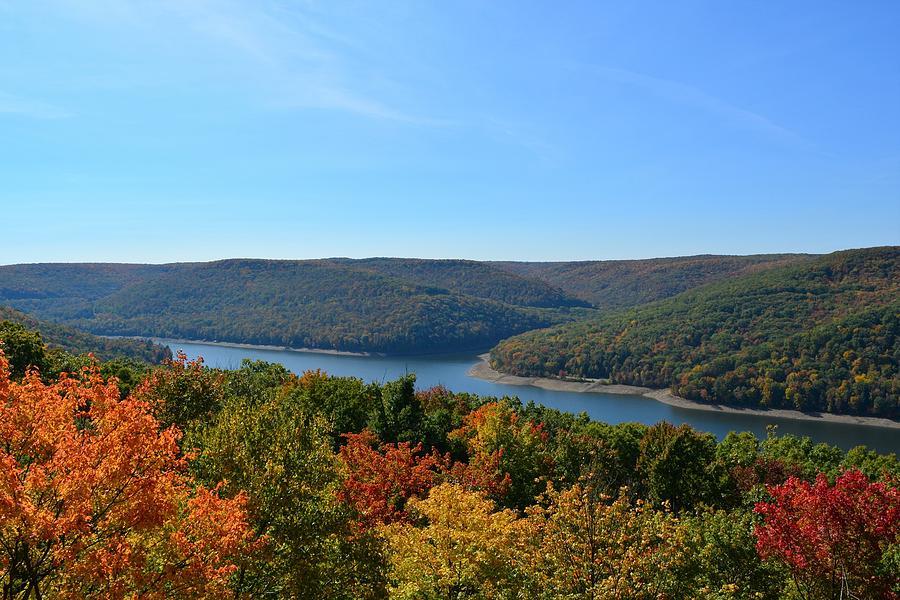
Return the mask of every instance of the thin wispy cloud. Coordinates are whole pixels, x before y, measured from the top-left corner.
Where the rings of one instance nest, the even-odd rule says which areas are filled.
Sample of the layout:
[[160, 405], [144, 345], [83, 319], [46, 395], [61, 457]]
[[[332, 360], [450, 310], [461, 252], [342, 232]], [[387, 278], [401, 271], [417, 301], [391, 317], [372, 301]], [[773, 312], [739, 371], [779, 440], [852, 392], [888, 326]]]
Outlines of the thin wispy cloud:
[[108, 12], [70, 0], [61, 0], [68, 13], [77, 18], [116, 28], [129, 28], [144, 37], [164, 36], [176, 44], [216, 53], [230, 55], [237, 65], [249, 70], [248, 76], [257, 82], [257, 100], [262, 107], [281, 109], [312, 109], [341, 111], [368, 118], [420, 124], [440, 124], [438, 120], [413, 113], [382, 98], [367, 71], [378, 66], [349, 60], [348, 55], [367, 55], [357, 44], [329, 28], [301, 6], [286, 7], [265, 1], [242, 3], [225, 0], [184, 0], [147, 3], [134, 1], [117, 3], [118, 9]]
[[379, 102], [354, 93], [331, 84], [320, 86], [306, 84], [302, 88], [298, 88], [293, 96], [288, 93], [281, 94], [279, 98], [268, 102], [267, 106], [280, 109], [305, 108], [328, 110], [340, 110], [359, 116], [414, 125], [420, 125], [432, 127], [445, 127], [455, 125], [455, 121], [421, 116], [398, 110]]
[[634, 87], [663, 99], [714, 115], [735, 124], [760, 133], [787, 144], [809, 147], [814, 146], [797, 133], [786, 127], [780, 125], [763, 115], [736, 105], [685, 83], [635, 72], [630, 70], [591, 65], [584, 68], [606, 80]]
[[60, 107], [44, 102], [15, 95], [0, 91], [0, 116], [7, 115], [37, 119], [61, 119], [71, 116], [70, 112]]
[[365, 67], [349, 65], [343, 56], [346, 52], [345, 39], [307, 15], [291, 15], [293, 28], [258, 7], [243, 7], [238, 15], [227, 15], [206, 5], [202, 11], [194, 10], [197, 29], [257, 62], [266, 69], [276, 93], [265, 101], [265, 105], [273, 108], [338, 110], [368, 118], [422, 125], [446, 125], [445, 121], [416, 114], [393, 105], [377, 97], [376, 93], [361, 90], [354, 82], [358, 79], [366, 79]]

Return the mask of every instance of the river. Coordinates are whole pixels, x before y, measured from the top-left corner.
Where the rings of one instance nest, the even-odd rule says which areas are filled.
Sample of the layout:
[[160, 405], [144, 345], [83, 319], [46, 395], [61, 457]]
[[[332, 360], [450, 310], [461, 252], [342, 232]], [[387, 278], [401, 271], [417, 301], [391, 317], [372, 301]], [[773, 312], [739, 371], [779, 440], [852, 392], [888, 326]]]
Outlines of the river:
[[312, 369], [321, 369], [333, 375], [358, 377], [366, 381], [388, 381], [408, 373], [415, 373], [419, 389], [441, 384], [451, 390], [490, 396], [514, 396], [563, 411], [575, 413], [585, 412], [593, 419], [610, 423], [634, 421], [649, 424], [664, 420], [676, 424], [686, 423], [699, 430], [711, 432], [720, 439], [730, 431], [751, 431], [759, 437], [765, 437], [768, 424], [777, 425], [779, 433], [807, 436], [817, 442], [826, 442], [847, 449], [862, 444], [883, 453], [900, 453], [900, 430], [852, 424], [784, 419], [773, 417], [712, 412], [675, 407], [641, 396], [544, 390], [540, 388], [499, 384], [467, 376], [467, 371], [480, 360], [475, 355], [454, 355], [415, 357], [399, 357], [340, 355], [284, 350], [237, 347], [159, 339], [174, 351], [183, 350], [190, 359], [202, 356], [208, 366], [226, 369], [238, 368], [244, 358], [280, 363], [297, 374]]

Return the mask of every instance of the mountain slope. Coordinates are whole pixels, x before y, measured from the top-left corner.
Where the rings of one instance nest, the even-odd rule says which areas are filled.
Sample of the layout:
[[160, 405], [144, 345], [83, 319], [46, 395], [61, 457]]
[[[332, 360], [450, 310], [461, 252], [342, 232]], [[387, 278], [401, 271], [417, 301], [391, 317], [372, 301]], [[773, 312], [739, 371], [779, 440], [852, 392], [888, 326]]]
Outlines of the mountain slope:
[[285, 261], [240, 259], [214, 262], [159, 265], [84, 264], [45, 264], [0, 266], [0, 302], [43, 319], [69, 324], [96, 334], [163, 336], [363, 351], [406, 353], [470, 350], [490, 347], [506, 337], [535, 329], [597, 315], [585, 306], [589, 301], [604, 310], [643, 303], [676, 294], [687, 288], [785, 264], [804, 264], [814, 258], [798, 255], [763, 255], [746, 257], [707, 256], [633, 261], [566, 263], [487, 263], [474, 261], [382, 258]]
[[92, 317], [74, 321], [80, 326], [101, 334], [137, 334], [347, 350], [406, 353], [467, 350], [489, 347], [505, 337], [572, 318], [566, 307], [556, 310], [521, 307], [408, 282], [337, 261], [279, 261], [242, 259], [200, 264], [129, 286], [95, 302]]
[[614, 382], [672, 388], [675, 393], [688, 398], [717, 403], [900, 417], [900, 247], [890, 247], [840, 252], [780, 268], [768, 269], [689, 291], [668, 299], [580, 322], [522, 335], [502, 342], [491, 353], [495, 368], [518, 375], [611, 378]]
[[497, 262], [492, 264], [513, 274], [545, 282], [589, 303], [598, 308], [607, 310], [634, 306], [673, 296], [689, 289], [741, 275], [754, 270], [768, 268], [813, 259], [808, 255], [775, 254], [777, 255], [723, 256], [706, 255], [685, 257], [636, 260], [556, 262]]
[[112, 339], [96, 336], [65, 325], [38, 320], [12, 308], [0, 306], [0, 322], [9, 321], [23, 326], [30, 330], [39, 332], [44, 342], [51, 348], [57, 348], [76, 355], [92, 353], [100, 360], [109, 360], [120, 357], [128, 357], [150, 363], [159, 363], [172, 355], [166, 347], [147, 341], [128, 339]]
[[171, 271], [190, 267], [186, 264], [158, 265], [103, 263], [36, 263], [34, 264], [6, 265], [0, 266], [0, 302], [41, 318], [61, 321], [91, 315], [93, 302], [134, 283], [146, 281]]
[[539, 279], [524, 277], [488, 263], [466, 260], [444, 260], [388, 258], [352, 259], [333, 259], [337, 262], [354, 268], [414, 282], [420, 285], [439, 287], [455, 293], [493, 300], [513, 305], [548, 308], [565, 307], [588, 307], [589, 303], [566, 293], [562, 290]]

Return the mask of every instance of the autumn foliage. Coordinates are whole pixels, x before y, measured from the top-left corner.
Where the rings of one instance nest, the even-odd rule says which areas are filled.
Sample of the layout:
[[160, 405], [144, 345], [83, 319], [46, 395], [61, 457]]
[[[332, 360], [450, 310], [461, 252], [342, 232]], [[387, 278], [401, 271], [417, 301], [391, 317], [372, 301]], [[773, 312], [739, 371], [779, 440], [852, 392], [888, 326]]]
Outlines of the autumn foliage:
[[407, 442], [380, 444], [378, 438], [369, 429], [357, 434], [345, 434], [346, 443], [338, 453], [347, 471], [338, 495], [340, 500], [355, 508], [359, 515], [361, 524], [365, 527], [395, 522], [407, 518], [406, 501], [414, 496], [422, 495], [435, 484], [437, 475], [445, 467], [447, 460], [436, 453], [425, 454], [421, 444], [414, 446]]
[[493, 502], [456, 484], [444, 483], [432, 489], [427, 499], [410, 501], [410, 509], [426, 523], [418, 527], [408, 523], [397, 523], [382, 528], [382, 532], [389, 545], [392, 576], [391, 597], [404, 599], [425, 598], [502, 598], [529, 597], [515, 594], [525, 582], [525, 573], [517, 567], [517, 557], [527, 538], [522, 520], [511, 510], [498, 510]]
[[549, 488], [544, 502], [529, 508], [530, 538], [536, 542], [529, 566], [533, 570], [540, 589], [550, 591], [549, 597], [570, 598], [618, 598], [650, 599], [679, 597], [680, 582], [675, 574], [688, 557], [685, 551], [685, 531], [668, 510], [654, 510], [642, 502], [632, 505], [624, 495], [614, 500], [591, 488], [577, 484], [562, 492]]
[[769, 487], [772, 501], [758, 503], [755, 509], [764, 519], [756, 528], [757, 547], [761, 556], [782, 562], [787, 565], [802, 595], [809, 598], [900, 598], [900, 574], [885, 562], [886, 552], [900, 542], [900, 489], [879, 482], [871, 483], [860, 471], [849, 471], [838, 477], [833, 486], [822, 473], [812, 483], [791, 477], [783, 485]]
[[178, 448], [179, 432], [175, 427], [161, 430], [147, 403], [131, 398], [121, 399], [115, 379], [105, 383], [94, 366], [50, 384], [42, 382], [36, 371], [29, 372], [21, 383], [10, 381], [7, 360], [0, 354], [0, 519], [0, 566], [4, 598], [103, 598], [222, 597], [241, 557], [260, 547], [247, 521], [243, 494], [227, 500], [213, 490], [196, 487], [185, 471], [186, 463]]
[[470, 458], [466, 465], [455, 465], [454, 474], [466, 486], [483, 492], [495, 500], [506, 499], [511, 503], [523, 507], [531, 503], [544, 487], [542, 481], [552, 469], [552, 460], [546, 448], [548, 437], [541, 424], [522, 419], [506, 402], [490, 402], [472, 411], [464, 417], [462, 427], [450, 433], [450, 437], [465, 443]]
[[185, 356], [129, 379], [142, 382], [128, 396], [94, 364], [58, 379], [37, 372], [27, 346], [19, 344], [21, 369], [14, 376], [0, 353], [0, 583], [3, 600], [98, 598], [274, 598], [347, 600], [397, 598], [760, 600], [900, 599], [900, 460], [859, 447], [849, 452], [771, 430], [765, 440], [734, 432], [721, 441], [685, 426], [601, 423], [512, 398], [485, 398], [438, 388], [416, 391], [414, 374], [381, 384], [310, 371], [298, 378], [281, 365], [249, 360], [233, 371], [215, 370]]

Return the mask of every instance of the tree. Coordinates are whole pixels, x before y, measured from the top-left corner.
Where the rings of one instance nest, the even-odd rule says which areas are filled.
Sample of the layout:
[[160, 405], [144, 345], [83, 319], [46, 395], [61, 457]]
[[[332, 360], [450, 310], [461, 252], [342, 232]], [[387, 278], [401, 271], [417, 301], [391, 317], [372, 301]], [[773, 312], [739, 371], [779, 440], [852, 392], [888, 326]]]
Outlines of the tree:
[[339, 450], [339, 456], [345, 467], [345, 476], [341, 483], [338, 498], [353, 507], [360, 516], [361, 524], [366, 527], [407, 519], [406, 501], [415, 496], [422, 495], [435, 484], [438, 472], [447, 462], [435, 453], [423, 455], [422, 444], [412, 447], [409, 442], [380, 445], [376, 436], [367, 429], [359, 434], [345, 434], [346, 444]]
[[871, 480], [887, 480], [900, 481], [900, 461], [896, 454], [881, 455], [863, 446], [857, 446], [849, 450], [843, 461], [842, 466], [845, 470], [855, 469], [860, 471]]
[[544, 488], [547, 478], [553, 474], [553, 465], [547, 444], [547, 435], [540, 424], [522, 420], [506, 401], [486, 404], [469, 413], [463, 420], [463, 427], [452, 432], [451, 436], [464, 441], [469, 451], [469, 461], [464, 480], [471, 485], [490, 493], [495, 500], [501, 500], [505, 505], [522, 509], [532, 503], [536, 495]]
[[376, 400], [369, 422], [371, 429], [382, 440], [386, 442], [417, 442], [422, 440], [424, 434], [422, 424], [424, 413], [422, 406], [415, 393], [415, 375], [406, 375], [395, 381], [384, 384], [381, 389], [380, 400]]
[[44, 372], [47, 362], [46, 349], [40, 334], [29, 330], [20, 324], [9, 321], [1, 321], [0, 326], [0, 351], [4, 351], [9, 367], [9, 373], [12, 378], [22, 378], [30, 366]]
[[[295, 394], [291, 386], [280, 386], [267, 370], [252, 369], [239, 375], [242, 389], [253, 391], [248, 396], [225, 397], [222, 408], [206, 426], [200, 428], [194, 440], [201, 450], [191, 466], [202, 481], [227, 481], [225, 490], [231, 492], [245, 491], [251, 522], [259, 533], [270, 540], [268, 555], [249, 564], [236, 576], [238, 588], [255, 597], [324, 598], [364, 598], [382, 596], [384, 586], [380, 540], [356, 530], [353, 512], [337, 499], [339, 480], [339, 462], [332, 450], [326, 419], [305, 409], [301, 395]], [[264, 381], [275, 382], [275, 387], [249, 381], [254, 375]]]
[[738, 509], [733, 511], [715, 510], [704, 510], [684, 518], [682, 523], [685, 528], [688, 566], [680, 576], [690, 583], [695, 591], [691, 596], [713, 599], [748, 600], [775, 600], [782, 597], [786, 574], [780, 566], [769, 561], [763, 561], [756, 552], [753, 535], [755, 519], [751, 512]]
[[440, 385], [416, 392], [416, 398], [422, 406], [425, 413], [423, 424], [425, 446], [433, 448], [443, 453], [449, 452], [454, 457], [460, 459], [465, 458], [465, 449], [459, 441], [450, 439], [449, 434], [454, 430], [462, 426], [464, 417], [475, 407], [482, 403], [483, 399], [479, 396], [462, 392], [454, 393], [443, 386]]
[[666, 422], [661, 422], [649, 428], [640, 443], [641, 452], [637, 465], [648, 500], [658, 505], [667, 501], [675, 511], [693, 507], [701, 501], [716, 506], [722, 499], [722, 486], [725, 475], [724, 471], [715, 460], [716, 440], [711, 434], [697, 432], [687, 425], [676, 427]]
[[560, 493], [549, 487], [544, 503], [528, 508], [529, 538], [532, 544], [528, 568], [545, 598], [583, 598], [598, 599], [613, 598], [646, 599], [688, 597], [686, 583], [678, 574], [686, 562], [684, 548], [684, 533], [675, 517], [667, 510], [656, 510], [640, 501], [633, 507], [624, 495], [613, 501], [593, 487], [578, 484]]
[[60, 376], [57, 382], [45, 384], [34, 370], [20, 383], [11, 382], [6, 358], [0, 352], [0, 580], [5, 598], [103, 598], [222, 597], [242, 557], [252, 555], [259, 543], [247, 522], [244, 494], [237, 494], [231, 499], [220, 497], [219, 490], [200, 487], [185, 473], [185, 461], [178, 450], [179, 431], [175, 428], [161, 430], [148, 404], [134, 398], [121, 399], [115, 380], [105, 382], [96, 367], [87, 367], [78, 377]]
[[[556, 441], [554, 457], [557, 463], [557, 471], [566, 474], [566, 480], [572, 483], [579, 481], [611, 496], [616, 496], [622, 487], [627, 487], [629, 492], [633, 497], [640, 479], [636, 466], [640, 455], [640, 442], [648, 430], [647, 426], [636, 423], [624, 423], [613, 425], [595, 422], [590, 422], [579, 428], [580, 433], [556, 434], [560, 439]], [[569, 466], [560, 470], [560, 464], [564, 460]]]
[[410, 523], [398, 522], [381, 528], [390, 548], [391, 597], [401, 599], [436, 598], [530, 598], [522, 572], [518, 566], [525, 537], [520, 529], [524, 523], [510, 510], [495, 511], [495, 504], [475, 492], [467, 491], [459, 485], [446, 483], [432, 488], [427, 500], [411, 499], [408, 509], [425, 521], [420, 527]]
[[900, 598], [897, 573], [891, 566], [891, 556], [900, 541], [900, 489], [884, 483], [871, 483], [860, 471], [848, 471], [837, 478], [832, 486], [822, 473], [811, 483], [792, 477], [782, 485], [769, 487], [772, 501], [757, 503], [755, 510], [764, 520], [755, 529], [758, 551], [762, 557], [780, 562], [790, 570], [797, 592], [805, 599], [834, 599], [846, 597], [880, 599]]
[[814, 444], [810, 438], [791, 435], [777, 435], [777, 426], [769, 426], [766, 439], [761, 443], [761, 453], [764, 458], [779, 461], [788, 468], [798, 471], [805, 479], [814, 480], [818, 473], [825, 473], [831, 480], [842, 471], [841, 466], [844, 455], [842, 449], [824, 443]]
[[164, 368], [154, 370], [145, 382], [133, 391], [136, 396], [150, 404], [155, 415], [163, 427], [175, 425], [184, 430], [196, 423], [207, 419], [220, 408], [224, 392], [224, 378], [221, 373], [205, 368], [202, 356], [190, 362], [184, 352], [179, 352], [175, 359], [166, 361]]
[[330, 426], [329, 434], [332, 438], [335, 449], [342, 441], [341, 434], [361, 432], [366, 426], [371, 408], [381, 400], [379, 387], [375, 384], [365, 384], [361, 379], [345, 377], [331, 377], [319, 369], [312, 371], [307, 371], [297, 381], [297, 385], [290, 391], [308, 411], [314, 411], [324, 415]]

